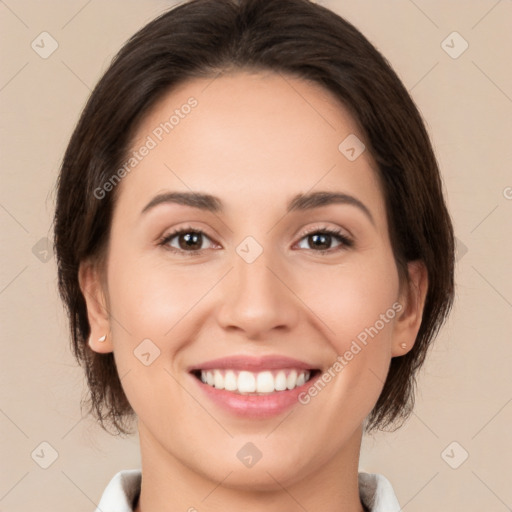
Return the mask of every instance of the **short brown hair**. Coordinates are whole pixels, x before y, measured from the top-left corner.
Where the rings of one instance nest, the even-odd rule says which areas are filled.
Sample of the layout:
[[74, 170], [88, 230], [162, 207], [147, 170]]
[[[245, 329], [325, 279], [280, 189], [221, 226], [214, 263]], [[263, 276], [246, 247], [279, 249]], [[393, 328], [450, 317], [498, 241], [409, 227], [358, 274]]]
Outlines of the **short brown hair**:
[[112, 353], [100, 354], [92, 351], [87, 342], [90, 332], [85, 301], [79, 286], [78, 273], [80, 263], [103, 253], [107, 245], [117, 190], [99, 200], [94, 194], [121, 164], [134, 134], [143, 117], [155, 103], [177, 85], [197, 77], [212, 77], [227, 70], [265, 70], [307, 79], [323, 86], [347, 106], [361, 129], [367, 147], [377, 165], [385, 200], [392, 247], [401, 277], [407, 278], [406, 262], [422, 259], [428, 271], [428, 289], [421, 326], [413, 349], [404, 356], [393, 358], [383, 390], [367, 421], [366, 431], [393, 425], [409, 416], [414, 402], [415, 374], [423, 363], [429, 346], [451, 308], [454, 294], [454, 241], [452, 224], [444, 201], [439, 170], [424, 123], [410, 96], [387, 61], [355, 27], [331, 11], [307, 0], [192, 0], [168, 11], [145, 26], [124, 45], [92, 92], [67, 147], [59, 176], [54, 226], [54, 246], [57, 259], [59, 290], [69, 315], [74, 355], [85, 370], [90, 394], [90, 408], [105, 429], [105, 420], [126, 434], [125, 420], [134, 418], [135, 414], [123, 391]]

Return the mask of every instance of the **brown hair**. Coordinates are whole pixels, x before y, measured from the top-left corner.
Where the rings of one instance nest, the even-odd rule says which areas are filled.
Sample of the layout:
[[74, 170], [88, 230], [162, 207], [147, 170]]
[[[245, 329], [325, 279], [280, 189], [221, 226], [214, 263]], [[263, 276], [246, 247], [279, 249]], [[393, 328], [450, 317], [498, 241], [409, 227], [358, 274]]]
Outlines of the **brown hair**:
[[266, 70], [307, 79], [323, 86], [349, 108], [359, 125], [367, 147], [377, 165], [386, 204], [391, 241], [400, 276], [407, 278], [406, 262], [421, 259], [426, 265], [429, 283], [421, 326], [413, 349], [404, 356], [393, 358], [382, 392], [366, 423], [366, 431], [388, 427], [409, 416], [414, 402], [415, 374], [423, 363], [429, 346], [451, 308], [454, 294], [454, 244], [452, 224], [444, 201], [439, 170], [423, 121], [409, 94], [386, 60], [356, 28], [330, 10], [306, 0], [192, 0], [166, 12], [145, 26], [124, 45], [93, 91], [82, 113], [65, 153], [57, 186], [57, 201], [54, 222], [54, 246], [57, 259], [59, 291], [69, 314], [73, 350], [76, 358], [84, 366], [91, 396], [88, 402], [104, 429], [106, 420], [123, 433], [128, 433], [123, 422], [136, 416], [123, 391], [112, 353], [100, 354], [92, 351], [87, 342], [90, 332], [85, 301], [79, 286], [78, 273], [80, 262], [105, 254], [117, 190], [99, 200], [94, 194], [122, 164], [133, 135], [142, 118], [157, 101], [175, 86], [195, 77], [211, 77], [231, 69]]

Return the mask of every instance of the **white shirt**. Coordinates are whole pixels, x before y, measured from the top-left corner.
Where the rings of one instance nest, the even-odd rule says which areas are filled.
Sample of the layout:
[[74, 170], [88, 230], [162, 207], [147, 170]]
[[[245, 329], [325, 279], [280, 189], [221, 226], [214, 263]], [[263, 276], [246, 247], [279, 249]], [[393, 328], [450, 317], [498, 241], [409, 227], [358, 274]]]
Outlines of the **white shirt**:
[[[104, 491], [99, 504], [95, 512], [133, 512], [133, 505], [136, 498], [139, 495], [141, 486], [141, 469], [133, 469], [131, 470], [123, 470], [117, 473], [112, 479]], [[362, 503], [369, 508], [370, 512], [400, 512], [401, 509], [390, 482], [382, 475], [362, 472], [359, 472], [359, 490]]]

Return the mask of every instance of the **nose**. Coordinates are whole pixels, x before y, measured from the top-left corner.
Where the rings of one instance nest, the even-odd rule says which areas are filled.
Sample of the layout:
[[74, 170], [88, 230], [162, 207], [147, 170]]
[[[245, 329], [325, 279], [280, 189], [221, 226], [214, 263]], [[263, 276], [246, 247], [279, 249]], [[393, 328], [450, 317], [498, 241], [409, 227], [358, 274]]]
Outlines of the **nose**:
[[299, 319], [300, 302], [292, 288], [290, 275], [270, 255], [270, 251], [264, 251], [252, 264], [235, 254], [234, 267], [225, 281], [223, 286], [221, 299], [222, 303], [218, 312], [218, 321], [225, 330], [240, 331], [244, 338], [253, 339], [264, 339], [270, 335], [273, 330], [287, 331], [292, 329]]

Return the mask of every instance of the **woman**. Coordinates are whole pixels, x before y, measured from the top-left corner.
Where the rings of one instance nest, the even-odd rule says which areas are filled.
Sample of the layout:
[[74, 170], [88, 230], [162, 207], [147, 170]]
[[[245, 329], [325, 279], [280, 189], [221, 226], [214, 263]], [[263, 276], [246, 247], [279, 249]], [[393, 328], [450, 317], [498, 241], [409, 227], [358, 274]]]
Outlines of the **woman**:
[[129, 420], [137, 418], [143, 468], [118, 472], [107, 487], [97, 508], [102, 511], [231, 510], [382, 512], [401, 509], [391, 485], [383, 475], [357, 472], [362, 433], [402, 424], [412, 410], [415, 376], [453, 301], [453, 231], [443, 196], [438, 167], [421, 116], [393, 70], [361, 33], [333, 12], [305, 0], [197, 0], [185, 3], [152, 21], [126, 43], [94, 90], [66, 150], [60, 177], [54, 227], [60, 291], [69, 312], [74, 351], [87, 373], [92, 409], [103, 427], [109, 424], [126, 434]]

